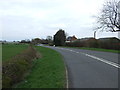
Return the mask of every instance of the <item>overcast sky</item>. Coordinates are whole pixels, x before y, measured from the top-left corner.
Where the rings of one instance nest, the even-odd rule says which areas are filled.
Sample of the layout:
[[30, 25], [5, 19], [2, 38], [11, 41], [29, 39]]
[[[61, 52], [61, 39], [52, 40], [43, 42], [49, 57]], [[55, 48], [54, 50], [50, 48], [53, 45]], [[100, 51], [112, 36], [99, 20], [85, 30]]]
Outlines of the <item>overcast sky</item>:
[[[2, 33], [2, 37], [0, 39], [5, 40], [19, 40], [37, 38], [35, 37], [41, 38], [45, 38], [48, 36], [53, 36], [60, 28], [65, 30], [65, 32], [67, 32], [69, 36], [75, 35], [77, 38], [92, 37], [93, 37], [93, 29], [96, 24], [95, 23], [95, 19], [96, 18], [92, 17], [98, 15], [101, 8], [105, 0], [0, 0], [0, 29]], [[118, 33], [104, 32], [97, 32], [97, 38], [106, 37], [118, 37]]]

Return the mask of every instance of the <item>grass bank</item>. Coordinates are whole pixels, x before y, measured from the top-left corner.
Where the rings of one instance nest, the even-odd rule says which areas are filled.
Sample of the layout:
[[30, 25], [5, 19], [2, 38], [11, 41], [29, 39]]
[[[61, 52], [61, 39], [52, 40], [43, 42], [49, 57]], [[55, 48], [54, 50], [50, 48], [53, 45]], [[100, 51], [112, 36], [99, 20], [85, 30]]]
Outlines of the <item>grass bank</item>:
[[28, 45], [24, 44], [17, 44], [19, 45], [11, 44], [3, 44], [2, 47], [2, 61], [6, 61], [13, 57], [14, 56], [21, 53], [23, 50], [27, 49]]
[[94, 48], [82, 47], [64, 47], [67, 48], [75, 48], [87, 50], [99, 51], [108, 52], [116, 53], [120, 53], [120, 50], [116, 50], [106, 49], [98, 48]]
[[65, 88], [66, 81], [65, 74], [65, 68], [64, 63], [60, 54], [57, 52], [51, 49], [43, 47], [37, 46], [36, 45], [36, 49], [42, 54], [42, 58], [38, 59], [34, 61], [34, 65], [29, 74], [24, 81], [18, 84], [16, 88]]

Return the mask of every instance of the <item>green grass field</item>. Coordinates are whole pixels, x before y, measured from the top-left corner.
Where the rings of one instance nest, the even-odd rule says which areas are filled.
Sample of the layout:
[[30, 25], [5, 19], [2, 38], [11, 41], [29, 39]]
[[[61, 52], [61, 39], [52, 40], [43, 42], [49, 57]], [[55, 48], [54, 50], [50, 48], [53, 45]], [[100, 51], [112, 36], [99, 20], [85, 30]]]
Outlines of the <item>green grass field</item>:
[[43, 47], [37, 46], [36, 45], [36, 49], [42, 54], [42, 58], [35, 60], [33, 64], [34, 64], [30, 72], [29, 71], [29, 75], [25, 78], [25, 80], [20, 83], [14, 87], [19, 88], [65, 88], [66, 81], [65, 68], [64, 63], [62, 59], [62, 56], [57, 52], [51, 49]]
[[24, 50], [27, 49], [28, 45], [22, 44], [17, 45], [13, 44], [5, 44], [3, 45], [2, 46], [2, 61], [4, 61], [8, 60], [14, 56], [20, 53]]

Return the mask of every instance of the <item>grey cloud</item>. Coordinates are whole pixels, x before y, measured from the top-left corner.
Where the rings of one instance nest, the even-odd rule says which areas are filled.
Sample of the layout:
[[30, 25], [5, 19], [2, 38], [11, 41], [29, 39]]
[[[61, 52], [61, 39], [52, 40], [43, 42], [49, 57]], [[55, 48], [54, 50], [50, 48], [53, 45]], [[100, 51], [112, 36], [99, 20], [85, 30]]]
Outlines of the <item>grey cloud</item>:
[[92, 17], [91, 16], [96, 12], [98, 4], [100, 6], [103, 1], [103, 0], [80, 0], [43, 0], [3, 0], [1, 1], [0, 2], [0, 12], [1, 12], [0, 16], [0, 20], [2, 23], [2, 27], [3, 39], [11, 40], [16, 39], [14, 40], [27, 39], [31, 39], [35, 37], [46, 38], [47, 35], [49, 35], [53, 36], [57, 31], [60, 28], [64, 29], [69, 35], [76, 35], [78, 38], [89, 37], [93, 36], [93, 28], [94, 24], [93, 23], [94, 21]]

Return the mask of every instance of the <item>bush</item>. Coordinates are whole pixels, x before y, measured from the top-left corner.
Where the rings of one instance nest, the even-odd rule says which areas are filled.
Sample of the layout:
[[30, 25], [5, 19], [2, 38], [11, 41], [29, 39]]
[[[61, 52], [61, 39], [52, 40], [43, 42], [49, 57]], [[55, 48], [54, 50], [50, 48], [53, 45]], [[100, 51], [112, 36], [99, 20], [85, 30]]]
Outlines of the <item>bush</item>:
[[11, 77], [10, 79], [7, 75], [6, 77], [5, 74], [3, 74], [2, 79], [2, 88], [7, 88], [5, 87], [10, 88], [12, 84], [11, 83]]
[[49, 46], [53, 46], [54, 44], [53, 43], [49, 43]]

